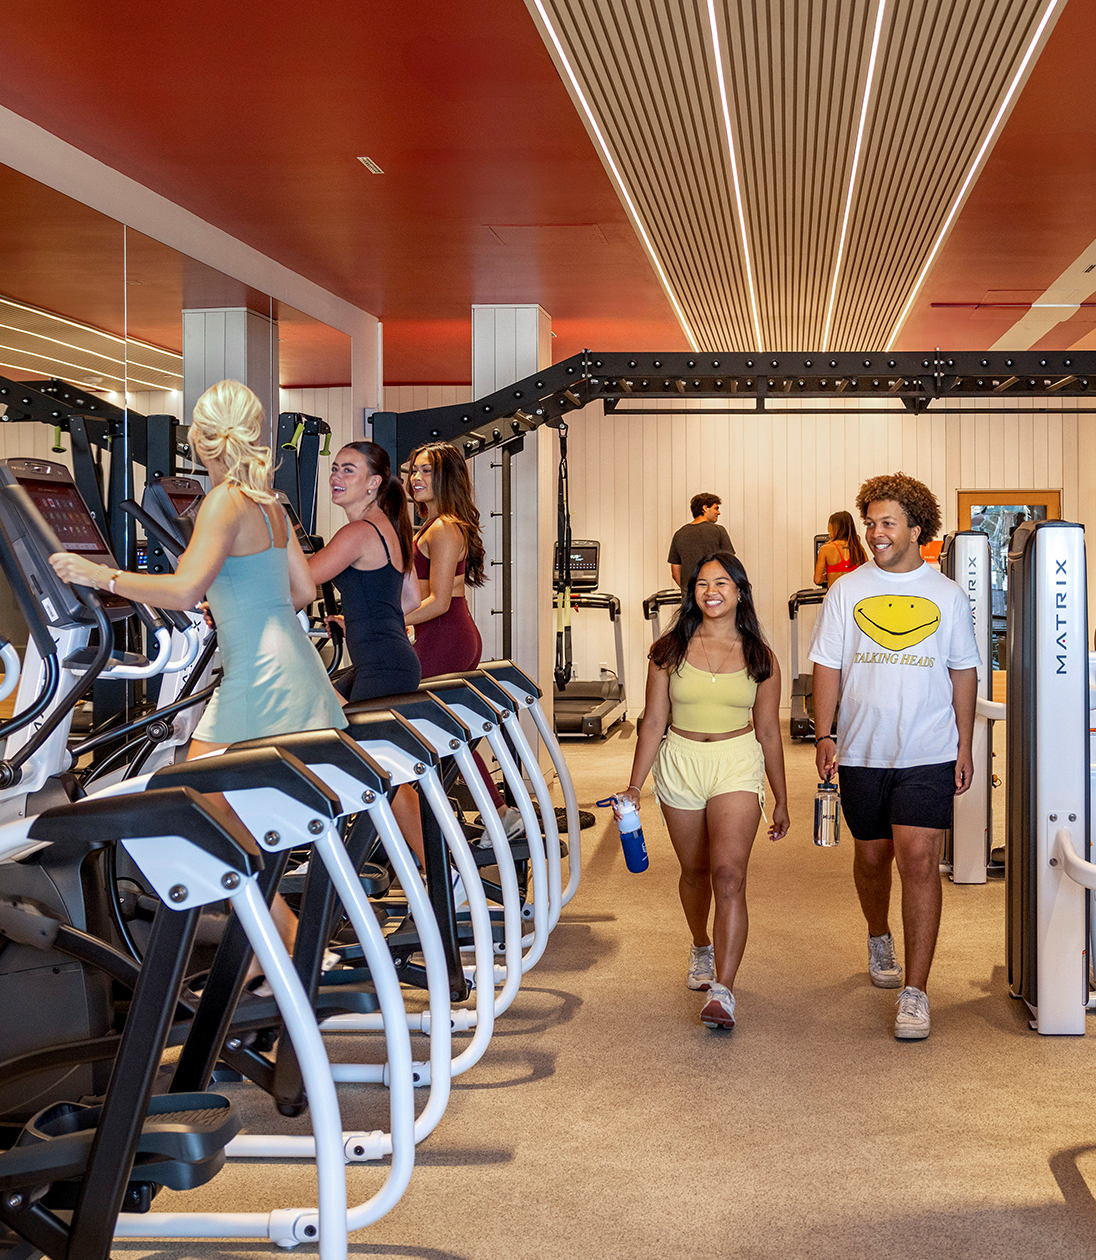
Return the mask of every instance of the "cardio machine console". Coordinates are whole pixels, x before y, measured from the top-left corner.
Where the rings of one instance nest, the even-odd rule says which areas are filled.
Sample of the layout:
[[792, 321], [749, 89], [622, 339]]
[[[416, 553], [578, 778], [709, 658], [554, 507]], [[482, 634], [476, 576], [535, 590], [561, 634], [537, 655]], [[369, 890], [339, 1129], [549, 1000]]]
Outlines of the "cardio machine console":
[[[572, 591], [595, 591], [599, 583], [599, 559], [600, 543], [593, 540], [572, 540], [570, 551], [570, 574]], [[553, 550], [553, 587], [557, 592], [562, 589], [559, 570], [559, 552], [557, 543]]]
[[[49, 554], [65, 549], [113, 569], [119, 567], [83, 500], [68, 469], [60, 464], [25, 458], [0, 459], [0, 518], [21, 568], [39, 600], [49, 625], [56, 627], [85, 623], [93, 619], [71, 588], [57, 577], [48, 561]], [[134, 612], [132, 602], [104, 590], [98, 595], [110, 620], [122, 620]]]
[[196, 479], [187, 477], [162, 477], [149, 481], [142, 497], [142, 507], [170, 533], [179, 537], [180, 542], [185, 546], [189, 543], [195, 520], [205, 494], [203, 486]]
[[288, 520], [293, 529], [302, 550], [306, 556], [314, 554], [316, 549], [313, 544], [312, 538], [304, 529], [303, 525], [291, 504], [289, 497], [284, 491], [276, 490], [275, 492], [279, 504], [284, 510]]

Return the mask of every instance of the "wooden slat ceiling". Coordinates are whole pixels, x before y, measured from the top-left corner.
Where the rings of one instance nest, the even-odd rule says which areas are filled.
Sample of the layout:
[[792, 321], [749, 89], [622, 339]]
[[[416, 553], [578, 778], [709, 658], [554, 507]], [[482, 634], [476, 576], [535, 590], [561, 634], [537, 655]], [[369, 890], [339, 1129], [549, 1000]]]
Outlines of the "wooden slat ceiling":
[[[701, 350], [877, 350], [891, 344], [924, 268], [1047, 10], [1047, 0], [779, 0], [757, 5], [705, 0], [526, 0], [541, 27], [546, 15], [564, 54], [547, 42], [565, 76], [568, 61], [601, 133], [685, 327]], [[843, 250], [841, 234], [878, 21], [877, 49]], [[715, 22], [741, 195], [739, 211], [723, 113], [711, 14]]]

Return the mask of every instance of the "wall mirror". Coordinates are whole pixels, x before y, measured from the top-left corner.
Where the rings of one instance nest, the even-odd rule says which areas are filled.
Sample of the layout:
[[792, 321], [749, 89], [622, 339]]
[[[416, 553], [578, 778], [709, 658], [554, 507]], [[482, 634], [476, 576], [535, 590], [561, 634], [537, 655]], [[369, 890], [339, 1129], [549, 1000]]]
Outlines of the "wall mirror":
[[979, 530], [989, 535], [990, 551], [994, 670], [1004, 668], [1000, 645], [1004, 637], [1007, 605], [1008, 550], [1012, 534], [1018, 525], [1026, 521], [1041, 521], [1061, 518], [1061, 490], [1016, 489], [1014, 490], [958, 491], [958, 529], [963, 530]]

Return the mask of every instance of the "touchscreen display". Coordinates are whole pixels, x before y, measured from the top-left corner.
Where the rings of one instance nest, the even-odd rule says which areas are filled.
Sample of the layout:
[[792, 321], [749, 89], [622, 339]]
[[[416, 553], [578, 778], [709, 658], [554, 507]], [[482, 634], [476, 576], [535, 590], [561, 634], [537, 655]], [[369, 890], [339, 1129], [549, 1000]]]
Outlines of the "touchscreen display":
[[101, 555], [107, 551], [103, 538], [87, 510], [74, 485], [20, 478], [20, 482], [49, 526], [53, 529], [63, 547], [74, 553]]

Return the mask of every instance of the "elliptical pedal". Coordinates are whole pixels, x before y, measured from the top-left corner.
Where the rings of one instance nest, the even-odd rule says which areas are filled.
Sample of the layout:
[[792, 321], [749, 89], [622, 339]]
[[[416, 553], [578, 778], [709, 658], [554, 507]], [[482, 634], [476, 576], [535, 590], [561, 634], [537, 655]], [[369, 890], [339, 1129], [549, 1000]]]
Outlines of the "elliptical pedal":
[[[214, 1092], [155, 1096], [150, 1100], [129, 1182], [186, 1190], [203, 1184], [214, 1176], [224, 1162], [224, 1146], [242, 1130], [242, 1122], [232, 1101]], [[43, 1200], [48, 1207], [62, 1209], [74, 1207], [81, 1186], [78, 1180], [85, 1171], [103, 1106], [58, 1101], [35, 1115], [24, 1127], [13, 1148], [0, 1154], [0, 1191], [32, 1190], [36, 1201], [44, 1184], [51, 1186]]]

